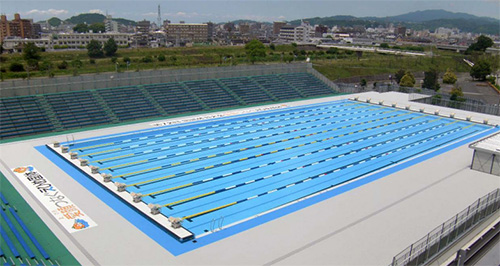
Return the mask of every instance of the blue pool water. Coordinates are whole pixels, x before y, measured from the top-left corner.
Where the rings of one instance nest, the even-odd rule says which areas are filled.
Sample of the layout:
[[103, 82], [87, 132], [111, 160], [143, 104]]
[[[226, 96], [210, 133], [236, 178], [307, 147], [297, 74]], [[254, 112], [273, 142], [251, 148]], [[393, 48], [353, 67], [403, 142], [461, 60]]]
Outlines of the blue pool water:
[[110, 173], [113, 177], [112, 181], [126, 184], [128, 192], [142, 193], [144, 203], [160, 204], [162, 215], [184, 218], [183, 226], [198, 236], [216, 227], [230, 225], [322, 190], [332, 187], [439, 147], [490, 129], [490, 126], [364, 103], [343, 100], [321, 104], [290, 108], [176, 126], [172, 126], [68, 143], [69, 149], [99, 168], [101, 173]]

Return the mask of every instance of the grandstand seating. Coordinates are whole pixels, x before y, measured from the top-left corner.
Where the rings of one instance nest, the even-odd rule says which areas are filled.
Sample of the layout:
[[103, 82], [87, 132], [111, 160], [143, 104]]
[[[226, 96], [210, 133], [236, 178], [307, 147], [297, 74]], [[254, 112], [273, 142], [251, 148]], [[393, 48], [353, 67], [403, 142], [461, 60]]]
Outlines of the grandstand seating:
[[34, 134], [52, 131], [55, 127], [50, 122], [48, 117], [35, 96], [27, 96], [21, 97], [4, 98], [0, 99], [0, 138], [14, 137]]
[[204, 102], [208, 106], [213, 109], [217, 108], [235, 106], [239, 105], [238, 101], [235, 99], [226, 91], [214, 80], [201, 80], [197, 81], [192, 81], [184, 82], [184, 84]]
[[275, 96], [278, 100], [282, 100], [298, 98], [302, 97], [295, 88], [285, 83], [283, 80], [279, 79], [277, 75], [267, 75], [263, 76], [256, 76], [252, 77], [252, 79]]
[[280, 78], [289, 84], [293, 87], [300, 91], [307, 97], [322, 95], [331, 94], [335, 92], [325, 84], [310, 74], [306, 73], [294, 73], [292, 74], [283, 74], [279, 75]]
[[98, 92], [102, 97], [110, 108], [118, 118], [122, 121], [130, 120], [147, 117], [160, 116], [160, 114], [142, 92], [135, 87], [128, 87], [126, 88], [100, 89], [99, 88]]
[[73, 92], [44, 95], [62, 126], [66, 129], [106, 123], [111, 121], [105, 112], [93, 96], [90, 91], [76, 91], [78, 92]]
[[0, 139], [4, 139], [22, 136], [102, 124], [106, 124], [142, 118], [177, 114], [197, 111], [268, 102], [331, 94], [336, 92], [310, 74], [304, 73], [288, 74], [266, 75], [259, 76], [190, 81], [92, 90], [6, 98], [0, 98]]
[[[2, 200], [7, 206], [5, 208], [0, 208], [0, 219], [1, 223], [0, 228], [0, 233], [2, 240], [6, 244], [7, 250], [0, 249], [0, 257], [10, 258], [10, 256], [21, 260], [21, 265], [28, 265], [30, 259], [37, 263], [35, 265], [42, 265], [38, 261], [42, 258], [51, 265], [54, 265], [50, 259], [49, 255], [38, 241], [17, 212], [17, 211], [14, 207], [9, 205], [7, 200], [3, 194], [0, 194]], [[22, 229], [21, 231], [15, 224], [16, 222]], [[30, 248], [29, 242], [34, 245]], [[23, 261], [28, 261], [28, 264], [24, 264]], [[36, 249], [32, 249], [33, 246]], [[10, 265], [9, 263], [4, 265]]]
[[272, 101], [273, 99], [261, 88], [251, 78], [243, 77], [238, 78], [234, 78], [220, 79], [219, 81], [228, 88], [241, 98], [248, 104], [252, 104]]
[[199, 103], [194, 99], [189, 94], [179, 83], [167, 83], [165, 84], [159, 84], [145, 85], [143, 86], [165, 111], [169, 114], [176, 114], [194, 111], [199, 111], [203, 109], [200, 103]]

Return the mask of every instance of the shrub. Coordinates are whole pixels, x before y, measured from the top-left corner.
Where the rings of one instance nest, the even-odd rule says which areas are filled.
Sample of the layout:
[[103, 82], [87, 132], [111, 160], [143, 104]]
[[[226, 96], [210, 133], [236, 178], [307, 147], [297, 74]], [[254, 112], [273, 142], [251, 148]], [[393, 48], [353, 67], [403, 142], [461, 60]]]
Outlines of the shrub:
[[118, 59], [116, 56], [112, 56], [114, 57], [111, 57], [111, 61], [112, 63], [116, 63]]
[[150, 56], [146, 56], [142, 58], [142, 62], [147, 63], [149, 63], [153, 62], [153, 58]]
[[443, 83], [448, 84], [455, 84], [457, 80], [457, 78], [455, 74], [449, 69], [448, 68], [443, 77]]
[[157, 59], [159, 60], [157, 61], [163, 62], [167, 59], [166, 58], [163, 54], [159, 54], [161, 55], [158, 55]]
[[89, 62], [91, 64], [96, 64], [96, 63], [95, 59], [90, 59]]
[[57, 65], [57, 67], [58, 69], [63, 70], [68, 68], [68, 63], [65, 61], [63, 61]]
[[130, 57], [125, 57], [122, 59], [124, 63], [131, 62]]
[[10, 64], [9, 69], [10, 71], [15, 72], [21, 72], [25, 71], [24, 67], [21, 63], [15, 62], [14, 62]]

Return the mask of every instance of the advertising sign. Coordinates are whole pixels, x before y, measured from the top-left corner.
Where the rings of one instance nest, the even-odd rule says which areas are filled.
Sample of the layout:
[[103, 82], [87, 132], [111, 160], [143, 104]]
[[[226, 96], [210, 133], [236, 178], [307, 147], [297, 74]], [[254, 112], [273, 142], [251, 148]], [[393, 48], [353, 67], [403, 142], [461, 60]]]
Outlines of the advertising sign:
[[16, 176], [28, 189], [43, 205], [56, 219], [68, 232], [73, 233], [97, 226], [98, 225], [67, 197], [58, 189], [45, 177], [32, 166], [25, 166], [12, 169]]

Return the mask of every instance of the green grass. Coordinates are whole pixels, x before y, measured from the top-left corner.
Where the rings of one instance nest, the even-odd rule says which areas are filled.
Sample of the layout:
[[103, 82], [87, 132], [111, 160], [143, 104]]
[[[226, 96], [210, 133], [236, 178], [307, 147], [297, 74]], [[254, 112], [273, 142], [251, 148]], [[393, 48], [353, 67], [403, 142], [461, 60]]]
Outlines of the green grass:
[[[53, 264], [66, 265], [80, 265], [67, 249], [43, 222], [2, 173], [0, 173], [0, 190], [9, 202], [9, 206], [15, 206], [17, 213], [41, 245], [49, 255]], [[37, 249], [25, 235], [23, 230], [17, 223], [6, 207], [6, 212], [17, 229], [24, 236], [23, 238], [34, 252], [39, 263], [44, 259]], [[23, 248], [9, 229], [7, 229], [8, 236], [13, 241], [23, 260], [26, 265], [27, 255]], [[12, 254], [5, 241], [0, 241], [0, 246], [6, 255], [6, 256], [11, 264], [10, 257], [19, 265], [20, 261], [17, 259], [12, 257]], [[0, 223], [3, 228], [8, 228], [8, 227], [4, 219], [0, 219]], [[31, 265], [35, 265], [35, 260], [29, 260]], [[49, 262], [45, 261], [46, 266], [50, 264]], [[2, 203], [2, 207], [4, 207], [3, 202]]]
[[[250, 64], [243, 46], [209, 46], [207, 47], [158, 48], [123, 49], [119, 49], [116, 55], [118, 65], [118, 71], [127, 71], [127, 65], [122, 59], [129, 57], [130, 61], [128, 71], [138, 71], [152, 69], [173, 68], [199, 67], [220, 65], [225, 66], [241, 64]], [[52, 63], [51, 71], [55, 76], [66, 75], [76, 75], [93, 73], [112, 72], [116, 72], [116, 64], [112, 62], [110, 57], [93, 59], [95, 63], [91, 63], [86, 50], [78, 50], [74, 51], [59, 51], [45, 52], [41, 53], [40, 66], [44, 60]], [[3, 71], [2, 74], [2, 79], [27, 78], [27, 72], [12, 72], [8, 70], [10, 64], [14, 62], [23, 63], [27, 70], [27, 66], [22, 58], [22, 54], [12, 54], [8, 55], [2, 55], [1, 59]], [[270, 62], [277, 62], [281, 61], [280, 53], [288, 53], [294, 50], [291, 45], [277, 45], [275, 51], [271, 51], [268, 47], [268, 56], [261, 61]], [[49, 71], [39, 71], [30, 71], [30, 77], [49, 77]], [[74, 68], [70, 62], [74, 60], [79, 60], [84, 64], [79, 68]], [[64, 61], [68, 63], [67, 69], [58, 69], [57, 65]], [[166, 61], [158, 61], [158, 55], [165, 55]], [[151, 57], [153, 62], [143, 62], [144, 57]], [[229, 58], [233, 58], [224, 60], [224, 57]]]
[[[338, 50], [336, 54], [328, 54], [320, 50], [302, 52], [300, 47], [295, 49], [292, 45], [277, 45], [275, 50], [266, 47], [266, 57], [260, 58], [259, 62], [281, 62], [292, 59], [295, 51], [297, 61], [305, 61], [305, 57], [310, 57], [316, 69], [332, 80], [349, 77], [393, 73], [400, 69], [404, 69], [412, 71], [426, 71], [431, 68], [435, 68], [442, 72], [449, 68], [456, 72], [469, 72], [469, 67], [461, 61], [466, 56], [450, 51], [434, 50], [435, 57], [418, 57], [394, 55], [387, 55], [365, 52], [360, 59], [351, 51]], [[225, 66], [243, 64], [250, 64], [243, 46], [196, 46], [198, 47], [119, 49], [117, 54], [118, 72], [127, 71], [127, 67], [123, 59], [130, 58], [130, 63], [128, 71], [137, 71], [154, 69], [217, 66]], [[117, 68], [116, 64], [112, 62], [110, 58], [97, 58], [92, 64], [85, 49], [76, 51], [58, 51], [41, 53], [42, 58], [40, 62], [47, 61], [53, 64], [50, 71], [30, 71], [30, 77], [47, 77], [51, 71], [55, 76], [66, 75], [76, 75], [107, 72], [115, 72]], [[10, 55], [2, 55], [1, 59], [3, 71], [1, 75], [3, 79], [26, 78], [27, 72], [10, 72], [7, 67], [13, 62], [25, 63], [22, 58], [22, 54], [12, 54]], [[74, 68], [70, 62], [74, 60], [79, 60], [84, 64], [79, 68]], [[68, 69], [58, 69], [57, 67], [63, 60], [68, 63]], [[165, 55], [165, 61], [158, 61], [158, 55]], [[152, 62], [143, 62], [144, 57], [151, 57]]]
[[383, 74], [395, 74], [399, 69], [403, 69], [411, 71], [427, 71], [432, 68], [434, 68], [441, 72], [445, 72], [448, 68], [455, 72], [469, 72], [469, 67], [461, 61], [464, 55], [439, 51], [437, 55], [433, 57], [414, 57], [406, 56], [386, 55], [370, 53], [364, 53], [360, 60], [354, 60], [351, 58], [344, 58], [336, 60], [321, 60], [313, 61], [314, 68], [331, 80], [356, 76], [365, 76]]

